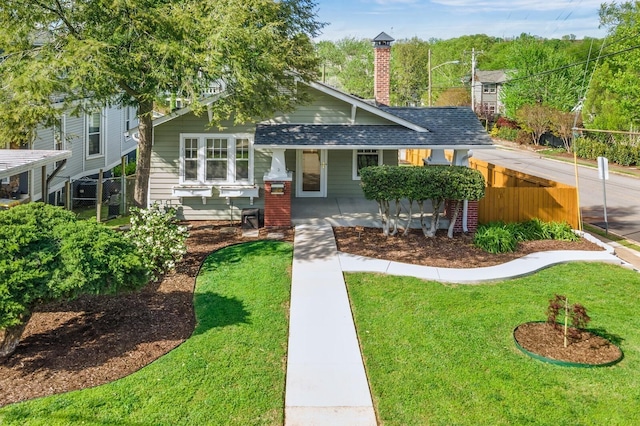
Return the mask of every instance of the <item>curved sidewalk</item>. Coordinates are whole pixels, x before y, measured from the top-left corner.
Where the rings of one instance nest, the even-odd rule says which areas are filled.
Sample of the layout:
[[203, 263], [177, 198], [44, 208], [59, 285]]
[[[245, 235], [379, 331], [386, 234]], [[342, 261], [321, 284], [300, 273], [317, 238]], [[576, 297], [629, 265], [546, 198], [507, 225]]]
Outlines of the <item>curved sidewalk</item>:
[[374, 259], [338, 252], [331, 224], [326, 221], [322, 223], [297, 225], [295, 231], [290, 310], [290, 321], [285, 395], [285, 426], [302, 426], [376, 426], [376, 419], [344, 279], [343, 272], [372, 272], [415, 277], [443, 282], [472, 283], [501, 280], [526, 275], [555, 264], [576, 261], [590, 261], [607, 262], [631, 266], [614, 255], [611, 247], [594, 240], [608, 250], [599, 252], [577, 251], [557, 251], [537, 253], [497, 266], [481, 268], [460, 269], [428, 267]]
[[604, 251], [562, 250], [533, 253], [503, 264], [487, 267], [458, 269], [454, 268], [431, 267], [370, 258], [339, 252], [341, 268], [343, 272], [371, 272], [402, 276], [408, 276], [448, 283], [469, 284], [498, 281], [525, 276], [554, 265], [563, 263], [583, 261], [612, 263], [627, 267], [633, 268], [633, 266], [615, 255], [613, 248], [586, 233], [583, 237], [602, 247]]

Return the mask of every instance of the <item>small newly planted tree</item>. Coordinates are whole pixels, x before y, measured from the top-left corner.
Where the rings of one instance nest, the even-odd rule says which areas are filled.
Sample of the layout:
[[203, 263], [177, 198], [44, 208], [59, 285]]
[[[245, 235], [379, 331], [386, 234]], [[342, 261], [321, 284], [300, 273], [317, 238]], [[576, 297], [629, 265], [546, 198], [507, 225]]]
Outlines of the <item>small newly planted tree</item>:
[[31, 203], [0, 212], [0, 274], [0, 358], [11, 354], [15, 349], [35, 307], [52, 301], [71, 300], [83, 294], [110, 294], [139, 288], [148, 282], [149, 275], [135, 246], [122, 237], [120, 233], [95, 222], [78, 220], [72, 212], [40, 203]]
[[[578, 303], [569, 306], [568, 299], [566, 296], [556, 294], [554, 298], [549, 300], [549, 305], [547, 311], [547, 322], [552, 325], [556, 330], [560, 330], [560, 326], [557, 321], [561, 311], [564, 313], [563, 327], [564, 341], [564, 347], [568, 347], [568, 338], [577, 339], [580, 337], [580, 330], [584, 328], [590, 320], [585, 307]], [[570, 320], [572, 328], [567, 327]]]

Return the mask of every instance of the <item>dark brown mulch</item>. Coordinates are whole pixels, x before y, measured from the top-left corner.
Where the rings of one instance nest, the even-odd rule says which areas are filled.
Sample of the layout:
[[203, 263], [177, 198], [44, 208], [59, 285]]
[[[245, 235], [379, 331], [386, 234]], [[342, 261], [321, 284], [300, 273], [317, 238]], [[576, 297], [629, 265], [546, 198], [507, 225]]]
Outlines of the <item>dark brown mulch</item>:
[[449, 239], [444, 231], [438, 231], [435, 238], [426, 238], [420, 229], [413, 230], [406, 236], [399, 235], [386, 237], [379, 228], [345, 227], [334, 229], [339, 250], [344, 252], [382, 259], [427, 266], [457, 268], [471, 268], [491, 266], [507, 262], [535, 252], [554, 250], [577, 250], [602, 251], [601, 247], [584, 239], [574, 242], [545, 240], [520, 243], [517, 250], [513, 253], [491, 254], [484, 251], [473, 245], [473, 237], [462, 234], [456, 234], [454, 239]]
[[[194, 222], [187, 242], [188, 253], [174, 272], [166, 276], [161, 282], [149, 285], [139, 292], [114, 296], [86, 296], [72, 302], [49, 304], [35, 312], [23, 334], [23, 338], [15, 353], [0, 363], [0, 406], [19, 401], [100, 385], [131, 374], [176, 347], [190, 336], [194, 328], [193, 294], [195, 279], [201, 263], [208, 254], [224, 246], [255, 239], [242, 237], [237, 225], [229, 232], [229, 224], [222, 222]], [[284, 234], [284, 240], [293, 241], [293, 229], [278, 230]], [[266, 239], [267, 230], [261, 229], [259, 239]]]
[[[256, 238], [243, 238], [237, 226], [229, 231], [229, 222], [192, 222], [191, 235], [187, 242], [188, 253], [176, 270], [161, 281], [135, 293], [108, 297], [83, 297], [75, 301], [47, 305], [34, 314], [15, 353], [0, 363], [0, 406], [19, 401], [99, 385], [128, 375], [173, 349], [190, 336], [195, 326], [192, 298], [195, 281], [200, 265], [206, 256], [219, 248]], [[380, 229], [335, 228], [339, 250], [362, 255], [433, 266], [462, 267], [475, 267], [495, 265], [535, 251], [561, 249], [601, 250], [591, 243], [534, 242], [522, 245], [518, 252], [513, 254], [489, 255], [473, 247], [470, 237], [458, 236], [451, 241], [444, 234], [428, 240], [418, 230], [407, 237], [384, 237]], [[293, 229], [277, 230], [283, 233], [285, 241], [293, 241]], [[267, 238], [267, 230], [261, 229], [258, 239]]]
[[569, 332], [573, 331], [574, 337], [568, 339], [568, 346], [564, 347], [564, 333], [562, 327], [556, 329], [553, 325], [546, 323], [526, 323], [520, 325], [515, 331], [514, 336], [517, 342], [528, 351], [551, 359], [576, 363], [596, 365], [609, 363], [618, 360], [622, 354], [619, 348], [606, 339], [587, 331], [570, 328]]

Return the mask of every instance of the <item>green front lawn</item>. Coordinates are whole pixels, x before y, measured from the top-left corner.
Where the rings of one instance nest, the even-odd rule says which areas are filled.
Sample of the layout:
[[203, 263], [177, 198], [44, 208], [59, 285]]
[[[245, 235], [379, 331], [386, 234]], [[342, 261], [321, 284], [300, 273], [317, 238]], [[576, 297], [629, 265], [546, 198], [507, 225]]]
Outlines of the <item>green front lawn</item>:
[[[626, 425], [638, 420], [640, 399], [640, 274], [610, 264], [562, 264], [525, 278], [493, 284], [473, 285], [447, 285], [415, 279], [371, 274], [347, 274], [347, 283], [371, 388], [379, 418], [386, 425], [484, 425], [549, 424], [554, 425], [607, 424]], [[513, 342], [512, 331], [519, 323], [544, 319], [548, 302], [556, 293], [566, 295], [571, 303], [583, 303], [592, 319], [591, 328], [604, 329], [618, 340], [625, 356], [622, 362], [612, 367], [589, 369], [559, 367], [531, 359], [516, 349]]]
[[132, 375], [107, 385], [12, 405], [0, 409], [0, 425], [64, 425], [77, 424], [102, 425], [281, 425], [283, 421], [286, 354], [292, 249], [291, 244], [269, 241], [259, 241], [225, 248], [209, 256], [203, 265], [197, 280], [195, 295], [197, 326], [191, 338], [173, 351]]

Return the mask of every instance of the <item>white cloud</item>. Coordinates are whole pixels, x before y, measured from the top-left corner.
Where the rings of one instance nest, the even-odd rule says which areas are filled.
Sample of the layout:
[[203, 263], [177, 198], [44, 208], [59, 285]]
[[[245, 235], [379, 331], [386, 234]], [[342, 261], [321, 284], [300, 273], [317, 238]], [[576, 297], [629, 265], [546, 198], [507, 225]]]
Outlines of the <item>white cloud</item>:
[[495, 1], [487, 0], [433, 0], [429, 2], [453, 8], [461, 8], [472, 11], [476, 10], [488, 11], [492, 10], [497, 11], [509, 11], [513, 12], [522, 11], [528, 11], [537, 12], [561, 10], [567, 9], [568, 11], [589, 8], [594, 8], [598, 9], [602, 0], [584, 0], [580, 1], [570, 0], [558, 0], [554, 1], [544, 0], [515, 0], [511, 1], [505, 0], [499, 0]]

